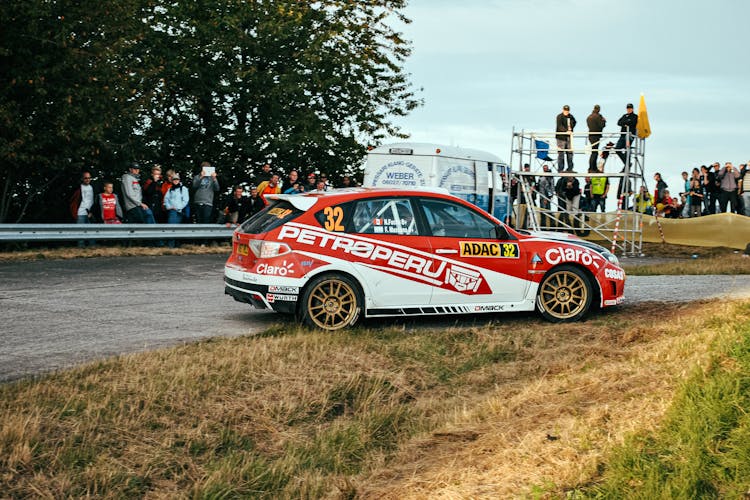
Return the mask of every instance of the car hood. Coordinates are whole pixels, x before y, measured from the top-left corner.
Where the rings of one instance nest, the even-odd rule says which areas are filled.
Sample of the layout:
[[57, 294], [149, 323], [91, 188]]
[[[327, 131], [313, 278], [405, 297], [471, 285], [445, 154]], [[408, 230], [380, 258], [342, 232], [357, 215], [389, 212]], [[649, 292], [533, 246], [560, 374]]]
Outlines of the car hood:
[[598, 244], [583, 239], [573, 234], [548, 231], [535, 231], [525, 230], [520, 232], [533, 238], [537, 238], [568, 243], [573, 243], [590, 249], [600, 253], [607, 250], [606, 248]]

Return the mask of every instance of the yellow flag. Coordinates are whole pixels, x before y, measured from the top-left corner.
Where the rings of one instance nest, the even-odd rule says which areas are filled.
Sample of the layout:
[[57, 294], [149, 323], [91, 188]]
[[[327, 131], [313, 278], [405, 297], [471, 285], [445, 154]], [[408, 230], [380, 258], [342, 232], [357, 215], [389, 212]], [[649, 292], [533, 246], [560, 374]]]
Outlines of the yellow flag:
[[636, 131], [639, 138], [644, 139], [651, 135], [651, 129], [649, 121], [648, 116], [644, 95], [641, 94], [640, 98]]

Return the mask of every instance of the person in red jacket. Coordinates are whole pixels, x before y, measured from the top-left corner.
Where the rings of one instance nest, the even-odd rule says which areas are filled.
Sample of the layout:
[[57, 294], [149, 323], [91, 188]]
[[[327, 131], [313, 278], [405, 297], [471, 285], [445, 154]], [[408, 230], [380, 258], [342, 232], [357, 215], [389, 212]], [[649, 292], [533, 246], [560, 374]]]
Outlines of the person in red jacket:
[[106, 224], [120, 224], [124, 215], [118, 197], [113, 191], [113, 184], [110, 180], [103, 183], [103, 192], [97, 196], [97, 214], [101, 221]]

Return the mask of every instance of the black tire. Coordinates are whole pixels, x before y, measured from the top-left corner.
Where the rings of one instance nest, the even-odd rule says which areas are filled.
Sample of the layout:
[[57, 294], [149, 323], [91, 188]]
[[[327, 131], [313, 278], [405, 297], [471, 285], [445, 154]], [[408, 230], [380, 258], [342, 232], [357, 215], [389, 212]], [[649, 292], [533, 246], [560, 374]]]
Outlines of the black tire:
[[362, 293], [357, 283], [349, 277], [342, 274], [334, 273], [320, 276], [312, 279], [304, 289], [299, 306], [299, 317], [302, 322], [311, 327], [332, 331], [355, 325], [360, 317], [363, 302]]
[[591, 306], [593, 294], [593, 290], [590, 281], [584, 271], [574, 266], [564, 265], [552, 270], [546, 275], [540, 284], [537, 296], [537, 307], [544, 318], [552, 322], [571, 322], [579, 320], [587, 314]]

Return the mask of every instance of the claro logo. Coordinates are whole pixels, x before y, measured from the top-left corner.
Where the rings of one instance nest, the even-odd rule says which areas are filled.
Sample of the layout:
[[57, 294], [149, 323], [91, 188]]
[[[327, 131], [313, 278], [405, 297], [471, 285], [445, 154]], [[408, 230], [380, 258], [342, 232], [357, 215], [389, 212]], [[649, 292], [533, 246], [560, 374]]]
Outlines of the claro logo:
[[280, 276], [282, 277], [295, 274], [294, 269], [294, 263], [288, 263], [285, 259], [280, 266], [271, 265], [264, 263], [258, 264], [256, 271], [259, 275], [260, 274], [271, 276]]
[[593, 265], [594, 267], [599, 268], [600, 266], [595, 257], [586, 250], [576, 248], [564, 247], [555, 247], [547, 250], [545, 254], [545, 259], [549, 264], [554, 265], [564, 262], [577, 262], [587, 266]]

